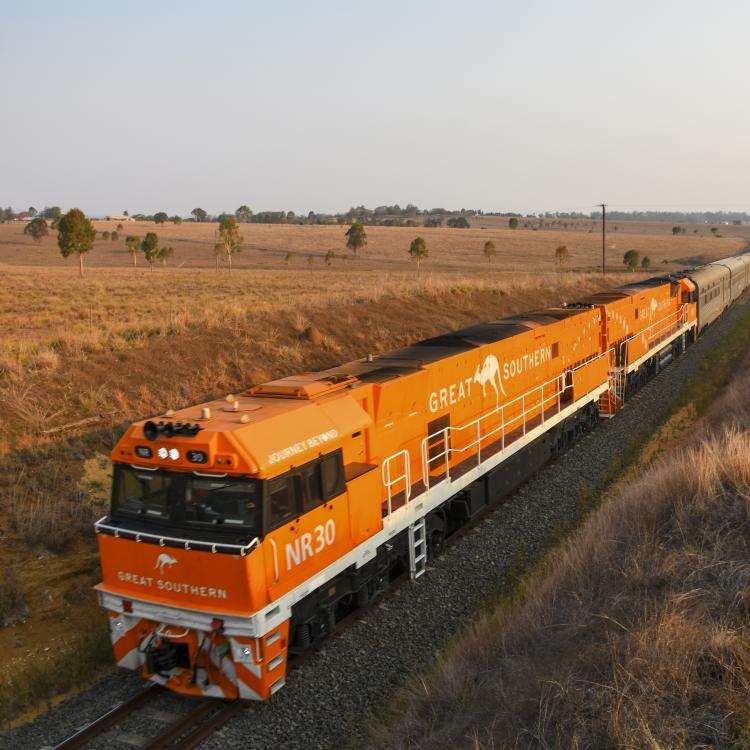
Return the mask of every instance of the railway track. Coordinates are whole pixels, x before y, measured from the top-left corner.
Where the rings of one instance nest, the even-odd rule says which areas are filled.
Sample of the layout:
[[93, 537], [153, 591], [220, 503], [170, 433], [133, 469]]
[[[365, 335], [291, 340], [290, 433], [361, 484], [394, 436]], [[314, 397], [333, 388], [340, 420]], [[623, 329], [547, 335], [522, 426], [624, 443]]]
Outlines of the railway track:
[[[201, 700], [185, 714], [164, 728], [158, 735], [147, 739], [139, 746], [141, 750], [191, 750], [233, 716], [243, 707], [243, 701], [222, 701], [210, 698]], [[159, 685], [150, 684], [135, 695], [93, 721], [54, 747], [53, 750], [75, 750], [86, 747], [100, 739], [110, 744], [108, 740], [117, 738], [117, 727], [151, 704], [154, 699], [165, 692]], [[112, 739], [106, 736], [113, 732]]]

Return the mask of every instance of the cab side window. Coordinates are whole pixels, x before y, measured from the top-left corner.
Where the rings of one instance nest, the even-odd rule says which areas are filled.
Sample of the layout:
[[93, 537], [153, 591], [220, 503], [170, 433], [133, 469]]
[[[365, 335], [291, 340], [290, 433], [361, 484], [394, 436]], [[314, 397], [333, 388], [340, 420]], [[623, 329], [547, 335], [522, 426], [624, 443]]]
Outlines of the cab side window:
[[269, 480], [267, 493], [268, 505], [269, 530], [275, 529], [289, 522], [293, 519], [344, 493], [346, 489], [342, 450], [341, 449], [293, 469], [280, 476]]
[[303, 506], [305, 511], [311, 510], [319, 505], [323, 502], [323, 498], [321, 482], [320, 464], [317, 460], [301, 467], [299, 471], [303, 496]]
[[343, 457], [340, 449], [335, 452], [321, 458], [321, 472], [323, 496], [325, 500], [329, 500], [338, 496], [345, 491], [345, 481], [344, 476]]
[[288, 473], [269, 481], [270, 528], [274, 529], [286, 523], [300, 514], [300, 509], [296, 499], [291, 475]]

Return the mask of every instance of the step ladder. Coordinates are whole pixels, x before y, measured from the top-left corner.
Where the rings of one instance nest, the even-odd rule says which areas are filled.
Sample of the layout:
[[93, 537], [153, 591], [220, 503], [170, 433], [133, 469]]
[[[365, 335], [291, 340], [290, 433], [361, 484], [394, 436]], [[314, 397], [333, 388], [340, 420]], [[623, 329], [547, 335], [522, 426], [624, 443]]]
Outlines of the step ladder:
[[425, 517], [423, 517], [408, 527], [409, 564], [411, 580], [415, 580], [425, 572], [426, 568], [427, 547], [426, 540], [426, 528]]
[[610, 368], [608, 379], [608, 390], [601, 395], [598, 403], [599, 413], [600, 417], [611, 418], [623, 406], [625, 399], [625, 389], [627, 374], [625, 368], [620, 367]]

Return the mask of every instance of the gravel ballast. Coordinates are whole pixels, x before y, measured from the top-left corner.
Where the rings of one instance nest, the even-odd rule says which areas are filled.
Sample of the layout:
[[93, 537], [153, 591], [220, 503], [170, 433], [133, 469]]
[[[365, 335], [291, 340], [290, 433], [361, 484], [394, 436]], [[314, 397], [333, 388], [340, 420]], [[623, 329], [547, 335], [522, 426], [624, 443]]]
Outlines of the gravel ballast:
[[[270, 748], [299, 749], [357, 747], [367, 720], [390, 699], [405, 680], [430, 667], [439, 648], [515, 568], [520, 552], [526, 560], [534, 560], [545, 550], [556, 529], [575, 512], [581, 495], [602, 484], [615, 460], [636, 436], [653, 431], [668, 415], [672, 401], [750, 305], [745, 301], [731, 309], [677, 360], [639, 392], [614, 419], [604, 420], [575, 446], [532, 478], [507, 502], [429, 564], [427, 573], [416, 582], [405, 584], [288, 676], [286, 685], [269, 704], [251, 704], [200, 746], [204, 748]], [[134, 692], [143, 681], [132, 674], [120, 671], [21, 728], [0, 735], [0, 748], [41, 748], [53, 745]], [[110, 746], [127, 747], [122, 742]]]

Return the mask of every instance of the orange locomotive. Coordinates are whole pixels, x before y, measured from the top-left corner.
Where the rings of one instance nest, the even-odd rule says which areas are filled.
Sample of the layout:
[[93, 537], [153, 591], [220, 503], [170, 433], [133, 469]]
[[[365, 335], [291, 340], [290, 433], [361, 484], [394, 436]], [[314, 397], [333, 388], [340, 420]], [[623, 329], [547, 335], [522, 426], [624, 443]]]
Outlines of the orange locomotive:
[[104, 578], [97, 588], [102, 606], [109, 612], [116, 662], [181, 693], [266, 700], [284, 684], [288, 655], [310, 648], [330, 633], [337, 619], [378, 596], [394, 576], [407, 569], [417, 579], [449, 534], [504, 495], [604, 415], [611, 416], [633, 388], [694, 338], [697, 322], [695, 285], [685, 276], [630, 285], [571, 305], [476, 325], [395, 351], [320, 372], [290, 377], [259, 385], [241, 394], [131, 425], [114, 450], [112, 513], [96, 523]]

